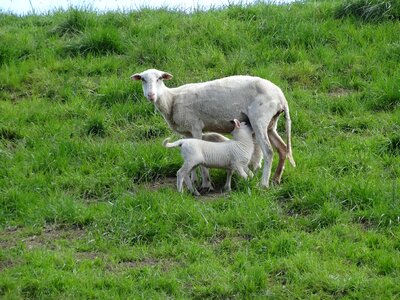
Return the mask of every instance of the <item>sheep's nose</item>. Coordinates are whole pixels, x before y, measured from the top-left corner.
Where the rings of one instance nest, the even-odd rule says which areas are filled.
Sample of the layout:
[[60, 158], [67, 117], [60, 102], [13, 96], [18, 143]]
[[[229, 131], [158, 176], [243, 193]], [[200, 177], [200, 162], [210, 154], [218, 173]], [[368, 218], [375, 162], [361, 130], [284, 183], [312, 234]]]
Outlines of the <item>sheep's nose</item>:
[[148, 95], [148, 99], [153, 100], [155, 100], [156, 96], [155, 98], [156, 94], [152, 92], [149, 92]]

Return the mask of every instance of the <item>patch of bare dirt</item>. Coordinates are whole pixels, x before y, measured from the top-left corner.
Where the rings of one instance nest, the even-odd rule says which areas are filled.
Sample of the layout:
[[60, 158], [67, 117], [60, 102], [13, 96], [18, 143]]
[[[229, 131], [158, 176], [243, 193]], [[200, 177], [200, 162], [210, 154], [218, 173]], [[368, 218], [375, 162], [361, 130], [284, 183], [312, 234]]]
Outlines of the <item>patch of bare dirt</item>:
[[[169, 188], [176, 189], [176, 177], [167, 177], [163, 178], [159, 178], [158, 180], [148, 183], [144, 184], [149, 190], [154, 191], [158, 191], [165, 188]], [[199, 191], [201, 195], [200, 197], [196, 197], [197, 200], [204, 201], [208, 201], [217, 199], [223, 197], [225, 197], [230, 194], [223, 191], [223, 186], [215, 186], [213, 190], [203, 190], [198, 187], [198, 191]]]
[[151, 190], [156, 191], [163, 188], [175, 188], [176, 186], [176, 177], [166, 177], [164, 178], [159, 178], [158, 180], [148, 183], [144, 184]]
[[160, 267], [163, 272], [167, 272], [173, 268], [174, 267], [181, 264], [179, 262], [169, 259], [144, 258], [144, 259], [126, 261], [120, 262], [120, 266], [124, 268], [139, 268], [156, 266]]
[[330, 97], [334, 97], [338, 98], [341, 97], [346, 96], [352, 93], [352, 91], [347, 89], [341, 88], [337, 87], [339, 88], [334, 88], [330, 90], [328, 94], [329, 94]]
[[37, 234], [28, 235], [24, 232], [22, 228], [12, 227], [7, 228], [6, 230], [0, 233], [0, 248], [6, 249], [15, 247], [21, 242], [25, 244], [27, 249], [31, 249], [35, 248], [44, 247], [54, 249], [54, 241], [62, 239], [73, 240], [82, 239], [85, 235], [85, 231], [81, 228], [63, 228], [51, 225], [47, 225], [43, 227], [41, 232]]

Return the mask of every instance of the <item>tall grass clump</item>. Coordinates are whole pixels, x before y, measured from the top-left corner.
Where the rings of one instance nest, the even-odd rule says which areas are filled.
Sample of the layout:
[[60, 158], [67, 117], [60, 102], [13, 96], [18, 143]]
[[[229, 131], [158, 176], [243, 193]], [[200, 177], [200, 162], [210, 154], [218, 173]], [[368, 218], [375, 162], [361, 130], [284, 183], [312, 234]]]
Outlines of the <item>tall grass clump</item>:
[[352, 17], [358, 20], [365, 22], [379, 22], [387, 20], [400, 20], [400, 5], [399, 1], [395, 0], [388, 0], [384, 1], [380, 0], [357, 0], [353, 1], [346, 1], [337, 9], [335, 13], [335, 17], [338, 18]]
[[89, 20], [87, 18], [89, 14], [84, 12], [77, 9], [70, 9], [67, 14], [63, 15], [63, 20], [53, 28], [50, 31], [50, 33], [60, 36], [69, 35], [75, 35], [79, 34], [84, 31], [88, 24], [89, 24]]
[[3, 140], [15, 142], [16, 141], [23, 138], [22, 136], [17, 130], [4, 127], [0, 127], [0, 140]]
[[395, 73], [393, 77], [388, 79], [384, 81], [380, 81], [371, 88], [364, 96], [366, 99], [369, 106], [372, 110], [379, 111], [392, 111], [399, 107], [400, 107], [400, 83], [397, 76], [400, 75], [400, 73]]
[[90, 55], [98, 56], [114, 54], [122, 54], [125, 48], [124, 44], [118, 30], [111, 27], [106, 27], [102, 28], [97, 28], [86, 31], [76, 38], [76, 40], [64, 47], [64, 51], [66, 54], [74, 56], [79, 55], [85, 56]]
[[86, 125], [86, 130], [87, 135], [93, 136], [104, 137], [106, 133], [106, 126], [104, 120], [100, 117], [96, 117], [98, 116], [91, 118]]

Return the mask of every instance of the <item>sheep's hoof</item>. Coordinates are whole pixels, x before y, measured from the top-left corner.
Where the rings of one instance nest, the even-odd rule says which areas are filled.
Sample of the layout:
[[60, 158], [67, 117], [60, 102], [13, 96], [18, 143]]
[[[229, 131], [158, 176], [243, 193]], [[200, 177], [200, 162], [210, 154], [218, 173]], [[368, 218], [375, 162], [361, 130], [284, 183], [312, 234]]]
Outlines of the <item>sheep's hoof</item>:
[[224, 187], [223, 191], [226, 193], [230, 193], [231, 192], [231, 188], [228, 188]]
[[194, 196], [198, 197], [202, 195], [196, 190], [193, 192]]
[[259, 188], [264, 189], [268, 189], [270, 187], [268, 183], [266, 183], [260, 182], [258, 185]]
[[280, 185], [281, 181], [280, 179], [274, 178], [272, 181], [272, 185], [275, 186], [276, 186]]

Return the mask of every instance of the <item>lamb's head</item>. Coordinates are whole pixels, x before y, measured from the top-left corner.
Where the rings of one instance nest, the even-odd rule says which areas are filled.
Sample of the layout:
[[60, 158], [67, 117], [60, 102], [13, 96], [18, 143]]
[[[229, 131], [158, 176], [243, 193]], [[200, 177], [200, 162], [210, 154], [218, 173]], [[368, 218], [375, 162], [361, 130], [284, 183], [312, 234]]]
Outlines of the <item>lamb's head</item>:
[[155, 103], [162, 94], [165, 87], [163, 81], [164, 80], [170, 80], [172, 77], [172, 75], [166, 72], [161, 71], [154, 69], [150, 69], [141, 73], [137, 73], [131, 76], [131, 80], [141, 80], [143, 89], [144, 95], [148, 100]]
[[235, 119], [234, 120], [230, 122], [233, 122], [235, 127], [231, 133], [233, 137], [234, 140], [241, 140], [248, 139], [252, 139], [252, 133], [253, 131], [250, 125], [244, 122], [240, 122], [239, 120]]

